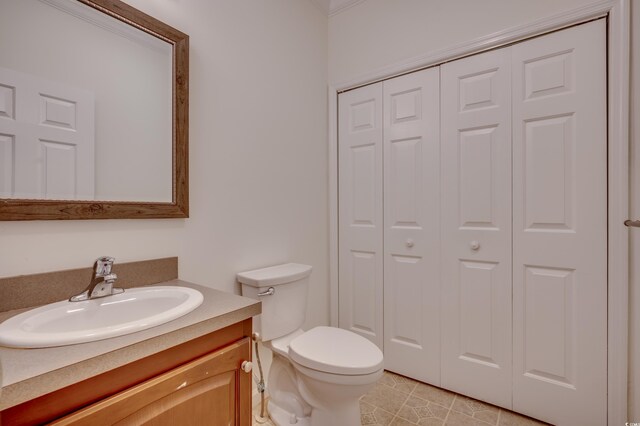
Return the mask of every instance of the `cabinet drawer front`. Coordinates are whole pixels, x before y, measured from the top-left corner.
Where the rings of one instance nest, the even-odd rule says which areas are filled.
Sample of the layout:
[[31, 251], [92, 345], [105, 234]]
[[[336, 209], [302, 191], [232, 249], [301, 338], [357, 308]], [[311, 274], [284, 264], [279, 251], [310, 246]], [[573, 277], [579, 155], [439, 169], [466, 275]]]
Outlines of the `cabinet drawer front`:
[[250, 339], [244, 338], [236, 343], [177, 368], [51, 423], [55, 425], [90, 425], [101, 424], [124, 425], [221, 425], [235, 425], [239, 420], [238, 412], [239, 404], [239, 368], [243, 360], [250, 359]]

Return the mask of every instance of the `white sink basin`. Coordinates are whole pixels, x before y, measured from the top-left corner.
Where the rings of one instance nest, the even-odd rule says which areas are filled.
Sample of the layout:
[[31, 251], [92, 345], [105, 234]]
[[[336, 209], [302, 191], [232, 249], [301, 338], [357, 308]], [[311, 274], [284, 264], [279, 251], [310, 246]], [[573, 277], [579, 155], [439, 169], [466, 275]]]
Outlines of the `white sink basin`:
[[61, 301], [37, 308], [12, 317], [0, 324], [0, 345], [19, 348], [42, 348], [89, 342], [123, 335], [146, 329], [174, 320], [196, 309], [203, 302], [203, 295], [198, 291], [187, 287], [167, 286], [152, 286], [128, 289], [123, 293], [102, 298], [78, 302]]

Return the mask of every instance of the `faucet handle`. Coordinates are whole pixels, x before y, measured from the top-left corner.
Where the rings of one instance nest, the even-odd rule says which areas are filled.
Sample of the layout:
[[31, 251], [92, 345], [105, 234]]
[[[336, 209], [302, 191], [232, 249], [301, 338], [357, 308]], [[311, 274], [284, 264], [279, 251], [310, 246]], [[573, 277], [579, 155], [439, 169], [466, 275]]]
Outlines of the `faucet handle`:
[[102, 280], [97, 283], [93, 289], [88, 291], [89, 299], [93, 299], [117, 294], [124, 292], [124, 290], [120, 288], [114, 288], [113, 285], [117, 279], [117, 275], [112, 273], [104, 276]]
[[94, 267], [95, 277], [104, 277], [110, 274], [115, 258], [106, 256], [98, 258], [95, 262]]

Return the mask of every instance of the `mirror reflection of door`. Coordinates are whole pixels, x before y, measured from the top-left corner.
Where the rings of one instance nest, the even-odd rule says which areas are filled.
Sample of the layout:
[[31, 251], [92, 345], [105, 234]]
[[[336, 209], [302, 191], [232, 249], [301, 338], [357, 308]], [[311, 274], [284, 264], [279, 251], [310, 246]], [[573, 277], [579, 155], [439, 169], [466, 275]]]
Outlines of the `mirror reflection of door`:
[[[27, 138], [35, 144], [29, 148], [33, 157], [30, 164], [17, 161], [13, 170], [0, 161], [0, 199], [25, 199], [158, 202], [169, 203], [173, 201], [173, 44], [77, 0], [21, 0], [17, 1], [0, 1], [0, 67], [11, 71], [11, 80], [0, 81], [0, 108], [16, 108], [17, 120], [0, 114], [0, 126], [17, 126], [21, 122], [20, 133], [13, 135], [14, 129], [0, 128], [0, 149], [4, 157], [13, 158], [12, 148], [15, 144], [16, 160], [23, 158], [17, 150], [25, 148], [24, 103], [29, 103], [32, 116], [28, 121], [36, 133]], [[95, 162], [85, 157], [79, 142], [89, 142], [81, 133], [81, 117], [84, 113], [74, 89], [90, 92], [94, 100], [93, 139]], [[86, 167], [93, 164], [94, 180], [88, 180]], [[18, 77], [17, 84], [12, 83], [15, 73], [27, 74], [26, 78]], [[29, 102], [24, 99], [24, 93], [31, 93]], [[77, 188], [70, 189], [71, 181], [76, 181]], [[43, 122], [43, 114], [50, 117]]]
[[45, 80], [38, 77], [0, 67], [0, 198], [76, 199], [89, 200], [94, 199], [95, 163], [94, 96], [92, 92]]

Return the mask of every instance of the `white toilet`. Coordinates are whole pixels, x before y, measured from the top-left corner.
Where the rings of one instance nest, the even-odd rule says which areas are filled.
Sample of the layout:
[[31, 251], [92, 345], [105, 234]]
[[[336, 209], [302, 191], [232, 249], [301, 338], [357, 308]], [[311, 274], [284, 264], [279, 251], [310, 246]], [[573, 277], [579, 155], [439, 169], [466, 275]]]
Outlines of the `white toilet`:
[[254, 319], [254, 330], [259, 332], [266, 347], [272, 350], [274, 355], [266, 387], [270, 397], [268, 408], [272, 420], [279, 426], [295, 424], [302, 426], [360, 426], [359, 398], [369, 390], [383, 374], [383, 355], [379, 348], [366, 339], [352, 332], [334, 327], [316, 327], [306, 332], [300, 328], [305, 320], [308, 282], [312, 266], [291, 263], [237, 274], [237, 279], [242, 285], [242, 295], [262, 301], [262, 314]]

